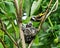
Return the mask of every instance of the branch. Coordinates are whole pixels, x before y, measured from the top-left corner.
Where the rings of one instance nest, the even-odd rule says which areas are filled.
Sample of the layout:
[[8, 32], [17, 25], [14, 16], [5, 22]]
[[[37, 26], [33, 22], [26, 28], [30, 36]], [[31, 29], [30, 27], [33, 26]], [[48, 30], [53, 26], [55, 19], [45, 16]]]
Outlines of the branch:
[[17, 43], [16, 42], [6, 30], [5, 26], [1, 19], [0, 18], [0, 22], [2, 26], [1, 30], [11, 39], [13, 43], [17, 46]]
[[16, 9], [16, 15], [17, 13], [16, 17], [18, 18], [19, 14], [19, 10], [18, 1], [16, 0], [14, 0], [14, 4]]
[[50, 0], [50, 2], [46, 11], [44, 14], [44, 16], [42, 16], [42, 19], [40, 24], [38, 28], [38, 30], [39, 32], [41, 28], [43, 23], [44, 23], [45, 19], [46, 16], [49, 11], [50, 5], [51, 7], [52, 0]]
[[20, 20], [19, 25], [20, 31], [20, 35], [22, 43], [22, 48], [26, 48], [25, 40], [23, 31], [22, 30], [22, 0], [20, 0], [20, 7], [19, 12], [20, 18], [19, 22]]
[[5, 44], [2, 40], [1, 38], [0, 41], [2, 44], [4, 48], [7, 48]]
[[[52, 0], [50, 0], [50, 2], [46, 11], [44, 14], [44, 16], [42, 16], [42, 19], [40, 24], [37, 30], [38, 31], [40, 31], [43, 23], [45, 20], [45, 18], [48, 12], [52, 2]], [[28, 47], [29, 48], [30, 48], [32, 44], [32, 40]]]
[[[17, 13], [17, 22], [20, 30], [19, 30], [20, 31], [21, 42], [22, 42], [22, 48], [26, 48], [25, 39], [24, 39], [24, 35], [22, 30], [22, 0], [20, 0], [20, 7], [18, 6], [18, 3], [17, 0], [14, 0], [14, 3], [16, 8], [16, 13]], [[19, 7], [19, 8], [18, 8]]]
[[58, 0], [56, 0], [56, 5], [54, 6], [56, 6], [54, 10], [51, 12], [55, 12], [57, 10], [58, 6]]
[[9, 37], [16, 46], [18, 46], [17, 42], [15, 41], [7, 31], [3, 32]]
[[[46, 19], [51, 13], [56, 11], [58, 7], [58, 0], [56, 0], [55, 4], [53, 6], [50, 11], [46, 16]], [[54, 7], [56, 6], [56, 8]], [[55, 11], [54, 9], [55, 8]]]
[[31, 48], [31, 46], [33, 42], [33, 40], [32, 40], [28, 47], [29, 48]]

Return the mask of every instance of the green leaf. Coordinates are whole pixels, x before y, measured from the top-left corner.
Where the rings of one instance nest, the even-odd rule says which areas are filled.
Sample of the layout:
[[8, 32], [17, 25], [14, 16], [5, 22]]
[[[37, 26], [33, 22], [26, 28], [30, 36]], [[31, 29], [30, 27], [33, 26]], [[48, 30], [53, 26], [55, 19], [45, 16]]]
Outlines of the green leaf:
[[37, 28], [39, 26], [39, 22], [33, 22], [33, 26]]
[[39, 11], [37, 10], [41, 11], [38, 9], [40, 9], [42, 0], [37, 0], [39, 1], [34, 1], [31, 8], [31, 15], [33, 15], [37, 13]]
[[24, 22], [25, 24], [29, 22], [30, 21], [30, 17], [27, 17], [26, 20], [23, 20], [23, 24]]
[[34, 41], [35, 44], [39, 44], [39, 38], [37, 34], [36, 37]]
[[0, 48], [4, 48], [2, 44], [0, 42]]
[[5, 35], [4, 39], [5, 43], [8, 48], [13, 48], [13, 43], [10, 38], [6, 35]]
[[6, 1], [4, 2], [5, 6], [5, 11], [6, 9], [7, 13], [11, 13], [15, 14], [15, 10], [14, 6], [12, 2], [8, 2]]
[[0, 36], [4, 35], [4, 33], [1, 29], [0, 32]]
[[0, 31], [0, 39], [1, 37], [4, 41], [4, 33], [1, 29]]
[[19, 30], [17, 26], [16, 27], [12, 21], [12, 25], [16, 33], [16, 38], [19, 38]]
[[29, 15], [30, 17], [31, 8], [33, 1], [34, 0], [24, 0], [24, 9], [26, 12], [28, 17]]
[[0, 9], [0, 14], [1, 14], [5, 15], [6, 13], [1, 7]]

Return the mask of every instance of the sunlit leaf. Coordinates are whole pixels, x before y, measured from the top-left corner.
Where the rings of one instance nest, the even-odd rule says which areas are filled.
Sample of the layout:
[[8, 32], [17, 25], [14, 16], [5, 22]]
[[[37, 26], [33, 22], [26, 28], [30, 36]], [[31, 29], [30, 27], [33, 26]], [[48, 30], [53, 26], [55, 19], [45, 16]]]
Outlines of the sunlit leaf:
[[4, 48], [2, 44], [1, 43], [0, 41], [0, 48]]
[[40, 12], [39, 8], [41, 7], [41, 4], [42, 0], [37, 0], [39, 1], [34, 1], [31, 8], [31, 15], [36, 14], [39, 9]]

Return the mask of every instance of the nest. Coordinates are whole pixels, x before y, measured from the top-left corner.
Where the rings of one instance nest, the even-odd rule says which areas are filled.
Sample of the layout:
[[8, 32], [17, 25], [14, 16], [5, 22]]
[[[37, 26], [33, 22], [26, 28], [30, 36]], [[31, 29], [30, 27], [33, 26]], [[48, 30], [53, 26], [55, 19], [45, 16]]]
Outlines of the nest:
[[34, 27], [33, 27], [32, 23], [29, 23], [24, 26], [24, 24], [22, 28], [25, 38], [25, 42], [27, 43], [30, 43], [35, 37], [37, 33], [37, 29]]

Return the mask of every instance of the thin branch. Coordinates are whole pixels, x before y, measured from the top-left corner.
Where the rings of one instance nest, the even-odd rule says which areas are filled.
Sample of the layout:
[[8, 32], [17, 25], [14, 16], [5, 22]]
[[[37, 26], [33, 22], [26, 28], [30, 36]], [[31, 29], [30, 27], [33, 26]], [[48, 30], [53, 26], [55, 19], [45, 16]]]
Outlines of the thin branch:
[[18, 16], [16, 16], [18, 19], [19, 14], [19, 10], [18, 1], [16, 0], [14, 0], [14, 4], [16, 8], [16, 13]]
[[50, 2], [46, 11], [44, 14], [44, 16], [42, 16], [42, 19], [38, 28], [38, 30], [39, 32], [41, 28], [43, 23], [45, 20], [45, 18], [48, 12], [52, 2], [52, 0], [50, 0]]
[[1, 19], [0, 18], [0, 22], [2, 26], [1, 30], [11, 39], [13, 43], [17, 46], [17, 43], [16, 42], [6, 30], [5, 26]]
[[33, 41], [34, 40], [32, 40], [28, 47], [29, 48], [31, 48]]
[[51, 12], [55, 12], [57, 10], [58, 6], [58, 0], [56, 0], [56, 5], [54, 6], [56, 6], [54, 10]]
[[20, 9], [19, 10], [20, 20], [19, 21], [21, 22], [19, 22], [20, 34], [22, 44], [22, 48], [26, 48], [25, 40], [23, 31], [22, 30], [22, 1], [24, 0], [20, 0]]
[[[20, 35], [22, 44], [22, 48], [26, 48], [26, 46], [24, 36], [22, 29], [22, 0], [20, 0], [20, 8], [18, 5], [17, 0], [14, 0], [15, 6], [16, 7], [17, 19], [18, 19], [17, 22], [20, 30], [18, 31], [20, 31]], [[19, 8], [18, 9], [18, 7], [19, 7]]]
[[4, 48], [7, 48], [5, 44], [0, 37], [0, 42], [1, 42]]
[[13, 41], [15, 45], [18, 46], [17, 43], [11, 36], [7, 31], [3, 32], [12, 40], [12, 43]]
[[21, 40], [22, 39], [18, 39], [17, 43], [19, 44]]
[[51, 26], [52, 28], [53, 26], [52, 22], [49, 16], [48, 19], [48, 20]]
[[[52, 12], [57, 11], [55, 10], [57, 9], [53, 10], [57, 4], [58, 2], [58, 0], [56, 0], [55, 4], [53, 6], [50, 11], [46, 16], [46, 19]], [[58, 6], [57, 7], [58, 9]]]

